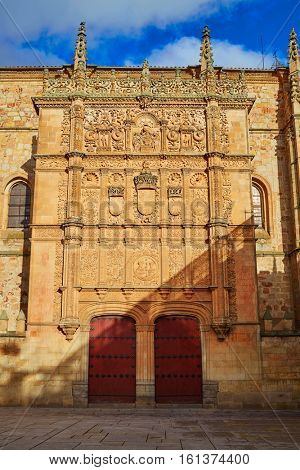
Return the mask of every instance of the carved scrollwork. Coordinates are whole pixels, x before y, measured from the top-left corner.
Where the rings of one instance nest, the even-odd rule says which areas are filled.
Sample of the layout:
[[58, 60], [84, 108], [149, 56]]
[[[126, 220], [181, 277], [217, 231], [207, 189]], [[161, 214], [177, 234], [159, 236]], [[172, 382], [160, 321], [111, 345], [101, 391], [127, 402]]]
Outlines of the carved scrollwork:
[[[244, 72], [241, 72], [237, 78], [232, 78], [223, 71], [219, 76], [216, 71], [211, 70], [207, 73], [202, 73], [197, 78], [194, 70], [189, 78], [183, 77], [180, 69], [176, 69], [174, 77], [174, 72], [164, 73], [154, 76], [151, 72], [148, 62], [145, 62], [138, 77], [135, 72], [126, 71], [126, 73], [112, 69], [110, 75], [105, 72], [99, 71], [87, 73], [85, 79], [84, 88], [85, 94], [95, 97], [107, 97], [111, 96], [126, 97], [142, 96], [144, 93], [154, 97], [185, 97], [189, 98], [204, 97], [209, 93], [230, 98], [243, 98], [247, 96], [247, 90]], [[67, 96], [74, 93], [77, 89], [76, 74], [71, 75], [65, 70], [53, 78], [48, 72], [44, 78], [44, 96]]]
[[107, 110], [90, 108], [86, 110], [85, 122], [84, 126], [85, 130], [85, 148], [87, 152], [92, 153], [108, 151], [114, 151], [125, 150], [125, 135], [124, 126], [126, 115], [124, 110], [113, 109]]

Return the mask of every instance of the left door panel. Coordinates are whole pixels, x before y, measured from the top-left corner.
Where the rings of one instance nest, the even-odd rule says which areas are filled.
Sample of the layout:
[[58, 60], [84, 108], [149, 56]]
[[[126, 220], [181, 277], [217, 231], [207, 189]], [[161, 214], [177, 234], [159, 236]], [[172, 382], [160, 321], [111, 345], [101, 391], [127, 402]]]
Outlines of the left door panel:
[[89, 384], [88, 388], [89, 398], [89, 403], [112, 402], [119, 402], [130, 403], [135, 402], [136, 394], [136, 333], [134, 320], [129, 317], [115, 316], [94, 317], [91, 322], [89, 345]]

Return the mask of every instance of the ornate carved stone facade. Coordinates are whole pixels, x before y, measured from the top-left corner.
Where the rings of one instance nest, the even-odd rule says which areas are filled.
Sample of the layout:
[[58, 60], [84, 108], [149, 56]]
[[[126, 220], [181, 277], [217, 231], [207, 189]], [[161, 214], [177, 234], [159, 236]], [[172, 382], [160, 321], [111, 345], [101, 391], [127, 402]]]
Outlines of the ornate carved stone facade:
[[[14, 133], [21, 125], [3, 112], [0, 119], [0, 141], [2, 157], [11, 163], [2, 172], [3, 207], [8, 207], [10, 184], [15, 180], [29, 181], [33, 196], [31, 223], [25, 234], [7, 227], [7, 212], [2, 213], [1, 254], [10, 260], [2, 266], [1, 291], [0, 342], [14, 344], [18, 351], [15, 372], [4, 365], [8, 386], [13, 383], [23, 360], [27, 364], [22, 391], [10, 398], [3, 387], [1, 403], [30, 403], [35, 383], [42, 371], [62, 368], [61, 394], [54, 394], [55, 385], [47, 384], [44, 404], [76, 405], [77, 385], [87, 397], [88, 330], [91, 318], [100, 315], [127, 315], [135, 318], [137, 329], [137, 402], [153, 402], [155, 394], [153, 348], [155, 320], [162, 315], [192, 315], [198, 318], [201, 330], [203, 381], [219, 382], [218, 406], [242, 406], [247, 403], [247, 381], [256, 380], [271, 403], [273, 390], [297, 389], [295, 371], [282, 378], [281, 384], [265, 380], [265, 363], [269, 365], [269, 343], [275, 335], [284, 336], [285, 345], [299, 329], [299, 208], [291, 200], [298, 201], [299, 181], [299, 59], [295, 33], [291, 34], [289, 66], [267, 71], [214, 69], [208, 29], [204, 29], [200, 65], [184, 68], [152, 68], [146, 60], [141, 68], [118, 68], [87, 66], [85, 28], [81, 24], [73, 66], [47, 69], [0, 70], [4, 110], [12, 100], [22, 115], [22, 132]], [[253, 216], [251, 184], [261, 184], [265, 226], [257, 228]], [[279, 90], [285, 93], [284, 111], [275, 118]], [[253, 393], [251, 404], [264, 406], [263, 394]], [[265, 123], [265, 110], [272, 102], [271, 119]], [[270, 179], [269, 167], [277, 177]], [[225, 391], [230, 382], [231, 396]]]

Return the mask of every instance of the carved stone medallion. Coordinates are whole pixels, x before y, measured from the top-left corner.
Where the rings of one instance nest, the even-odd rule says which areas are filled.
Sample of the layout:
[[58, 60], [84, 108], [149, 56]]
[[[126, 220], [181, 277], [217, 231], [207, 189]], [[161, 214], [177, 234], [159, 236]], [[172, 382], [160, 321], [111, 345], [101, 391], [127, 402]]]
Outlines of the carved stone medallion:
[[157, 272], [157, 263], [155, 259], [149, 256], [141, 256], [143, 257], [137, 259], [134, 264], [134, 270], [135, 276], [139, 279], [143, 281], [152, 281], [155, 279]]

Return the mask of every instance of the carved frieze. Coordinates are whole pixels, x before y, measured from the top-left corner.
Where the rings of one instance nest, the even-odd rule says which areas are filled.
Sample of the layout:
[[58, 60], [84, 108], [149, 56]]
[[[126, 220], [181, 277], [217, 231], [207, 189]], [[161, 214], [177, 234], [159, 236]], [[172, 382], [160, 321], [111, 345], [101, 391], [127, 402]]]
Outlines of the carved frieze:
[[231, 178], [229, 173], [224, 170], [222, 172], [223, 187], [222, 190], [222, 195], [223, 201], [222, 205], [223, 209], [223, 217], [229, 224], [231, 221], [231, 219], [233, 204], [231, 186]]
[[[157, 74], [152, 74], [148, 64], [144, 64], [139, 73], [135, 71], [117, 71], [113, 69], [109, 72], [94, 71], [88, 72], [83, 85], [83, 91], [89, 96], [102, 98], [107, 97], [134, 97], [146, 95], [152, 96], [156, 98], [161, 97], [184, 97], [189, 98], [204, 97], [211, 93], [219, 97], [236, 98], [244, 98], [248, 95], [243, 71], [234, 79], [230, 77], [224, 72], [219, 75], [213, 70], [208, 74], [200, 74], [198, 77], [193, 69], [190, 78], [183, 78], [180, 68], [173, 72]], [[44, 96], [51, 97], [55, 97], [72, 95], [76, 90], [76, 77], [65, 70], [53, 77], [47, 74], [44, 81]]]
[[[98, 153], [116, 151], [131, 151], [135, 153], [156, 153], [162, 151], [162, 148], [169, 152], [189, 152], [206, 153], [206, 126], [204, 108], [195, 110], [176, 110], [169, 109], [162, 111], [158, 108], [152, 108], [151, 113], [141, 112], [137, 109], [121, 109], [115, 108], [109, 109], [87, 108], [85, 122], [85, 150], [89, 153]], [[228, 138], [225, 127], [222, 123], [222, 139]]]
[[242, 156], [241, 157], [237, 156], [227, 156], [227, 157], [223, 159], [223, 166], [226, 168], [238, 169], [245, 168], [249, 168], [250, 166], [249, 158], [246, 158]]
[[166, 147], [168, 151], [196, 151], [204, 154], [206, 150], [206, 126], [204, 109], [192, 110], [165, 110], [162, 116], [166, 123], [167, 130], [166, 137], [167, 138]]
[[36, 159], [36, 168], [39, 169], [46, 169], [63, 170], [67, 168], [67, 159], [62, 156], [38, 156]]
[[201, 224], [205, 224], [208, 222], [209, 214], [209, 209], [208, 186], [208, 180], [207, 176], [205, 172], [196, 172], [191, 174], [190, 179], [191, 202], [192, 206], [192, 215], [194, 223]]
[[85, 148], [88, 153], [96, 153], [125, 150], [125, 135], [124, 124], [126, 117], [125, 110], [113, 109], [106, 110], [97, 108], [87, 108], [86, 110], [84, 127], [85, 131]]

